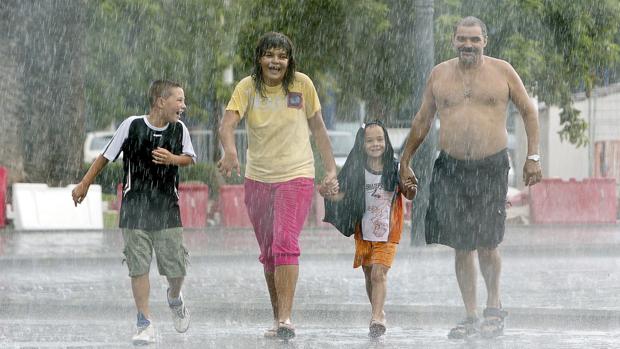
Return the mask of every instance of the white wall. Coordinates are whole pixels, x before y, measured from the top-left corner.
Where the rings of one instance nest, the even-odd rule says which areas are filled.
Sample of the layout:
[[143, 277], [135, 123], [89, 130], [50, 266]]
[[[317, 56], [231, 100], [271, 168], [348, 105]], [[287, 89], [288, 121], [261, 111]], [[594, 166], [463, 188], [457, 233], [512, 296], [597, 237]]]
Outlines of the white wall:
[[582, 94], [577, 95], [575, 99], [575, 104], [576, 108], [582, 111], [581, 116], [586, 120], [591, 119], [595, 121], [592, 125], [592, 137], [595, 141], [620, 140], [620, 84], [616, 84], [607, 87], [595, 89], [592, 93], [589, 104], [587, 98]]
[[[574, 107], [581, 112], [580, 117], [591, 124], [587, 132], [588, 137], [591, 141], [589, 145], [578, 148], [567, 141], [562, 142], [558, 133], [561, 129], [560, 124], [560, 108], [553, 106], [548, 107], [543, 104], [539, 104], [540, 140], [540, 150], [542, 158], [543, 175], [548, 178], [556, 178], [567, 179], [574, 178], [578, 180], [592, 176], [594, 161], [593, 147], [594, 142], [604, 140], [620, 140], [620, 84], [594, 89], [589, 99], [582, 93], [574, 96]], [[516, 117], [517, 123], [515, 134], [518, 144], [513, 162], [516, 168], [517, 178], [521, 176], [521, 170], [526, 154], [526, 137], [521, 117]]]
[[[567, 179], [574, 178], [578, 180], [589, 177], [589, 167], [588, 146], [583, 146], [578, 148], [566, 140], [562, 142], [558, 133], [561, 129], [560, 124], [560, 110], [557, 106], [552, 106], [548, 109], [548, 113], [540, 113], [548, 118], [547, 136], [547, 142], [545, 152], [542, 156], [546, 159], [545, 164], [545, 177]], [[575, 107], [579, 110], [579, 105]]]

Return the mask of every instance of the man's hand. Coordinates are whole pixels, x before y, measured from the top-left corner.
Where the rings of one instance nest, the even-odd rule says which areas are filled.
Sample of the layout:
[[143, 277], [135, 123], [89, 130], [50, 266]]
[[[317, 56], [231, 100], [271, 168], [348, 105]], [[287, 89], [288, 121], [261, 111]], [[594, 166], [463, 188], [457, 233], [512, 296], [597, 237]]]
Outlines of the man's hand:
[[410, 167], [406, 166], [401, 166], [400, 171], [400, 178], [402, 185], [403, 192], [406, 198], [412, 200], [417, 193], [418, 187], [418, 181], [413, 171]]
[[542, 171], [541, 166], [539, 161], [526, 160], [523, 169], [523, 181], [526, 186], [531, 186], [536, 184], [540, 182], [542, 178]]
[[415, 187], [417, 190], [418, 180], [413, 171], [410, 167], [406, 166], [401, 166], [400, 171], [400, 179], [403, 184], [406, 188], [410, 188], [412, 189]]
[[83, 201], [87, 194], [90, 185], [83, 182], [81, 182], [76, 185], [72, 191], [72, 196], [74, 203], [75, 207], [77, 207], [77, 205]]
[[217, 166], [219, 171], [222, 175], [226, 177], [231, 177], [234, 171], [240, 177], [240, 165], [236, 156], [231, 156], [224, 153], [223, 158], [218, 161]]

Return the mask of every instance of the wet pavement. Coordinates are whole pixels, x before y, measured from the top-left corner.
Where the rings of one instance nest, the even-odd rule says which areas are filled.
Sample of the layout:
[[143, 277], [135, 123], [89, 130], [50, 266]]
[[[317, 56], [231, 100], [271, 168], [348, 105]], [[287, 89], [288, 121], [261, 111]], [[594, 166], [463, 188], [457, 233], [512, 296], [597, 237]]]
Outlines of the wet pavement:
[[[503, 348], [620, 348], [620, 227], [614, 226], [509, 226], [503, 245], [502, 302], [509, 311], [505, 336], [495, 340], [450, 341], [446, 337], [447, 330], [464, 315], [453, 269], [453, 251], [440, 246], [412, 247], [407, 239], [401, 243], [395, 262], [388, 276], [388, 297], [387, 302], [388, 334], [379, 341], [370, 341], [367, 336], [370, 308], [365, 294], [363, 272], [352, 269], [353, 242], [330, 229], [307, 229], [302, 234], [302, 253], [294, 316], [298, 337], [289, 343], [263, 339], [262, 332], [270, 323], [270, 308], [261, 266], [256, 260], [258, 251], [251, 229], [211, 229], [186, 231], [186, 243], [191, 253], [191, 264], [183, 293], [194, 317], [190, 331], [183, 335], [175, 333], [165, 305], [165, 282], [152, 267], [152, 317], [158, 333], [158, 343], [152, 347], [169, 348]], [[122, 239], [118, 230], [108, 231], [15, 233], [5, 230], [0, 236], [0, 348], [129, 348], [135, 314], [126, 267], [120, 263]], [[485, 296], [483, 280], [479, 277], [479, 299], [482, 305]]]

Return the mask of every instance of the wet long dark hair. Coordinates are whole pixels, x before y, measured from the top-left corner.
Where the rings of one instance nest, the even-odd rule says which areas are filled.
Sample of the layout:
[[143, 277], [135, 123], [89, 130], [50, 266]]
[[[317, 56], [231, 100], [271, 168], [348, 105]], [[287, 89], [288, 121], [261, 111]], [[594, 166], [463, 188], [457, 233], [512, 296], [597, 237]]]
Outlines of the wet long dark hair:
[[366, 162], [368, 157], [364, 149], [365, 135], [365, 128], [374, 125], [380, 126], [383, 130], [385, 141], [385, 151], [382, 158], [383, 168], [381, 182], [385, 191], [395, 191], [398, 180], [398, 164], [394, 158], [394, 151], [385, 128], [380, 121], [372, 121], [364, 125], [358, 130], [353, 148], [350, 153], [342, 169], [338, 175], [338, 180], [340, 187], [340, 191], [344, 193], [344, 199], [340, 201], [333, 201], [325, 198], [325, 216], [324, 221], [333, 224], [344, 236], [350, 236], [354, 234], [356, 227], [361, 222], [365, 209], [365, 197], [364, 193], [365, 175]]
[[292, 41], [284, 34], [277, 32], [268, 32], [259, 38], [255, 49], [254, 64], [252, 75], [256, 90], [259, 92], [262, 97], [265, 97], [263, 75], [260, 60], [265, 54], [267, 50], [274, 48], [282, 49], [287, 53], [288, 59], [288, 66], [283, 78], [282, 85], [285, 95], [289, 94], [289, 88], [294, 80], [296, 68], [294, 53], [294, 47]]
[[367, 127], [375, 125], [381, 127], [383, 131], [385, 142], [385, 150], [382, 157], [383, 169], [381, 182], [385, 191], [394, 191], [398, 181], [397, 175], [398, 169], [398, 164], [394, 157], [394, 151], [386, 129], [380, 120], [374, 120], [363, 125], [358, 130], [356, 136], [354, 145], [338, 176], [338, 179], [341, 186], [341, 191], [346, 193], [350, 191], [362, 190], [364, 185], [365, 179], [363, 168], [366, 168], [367, 159], [368, 157], [364, 148], [365, 138], [365, 131]]

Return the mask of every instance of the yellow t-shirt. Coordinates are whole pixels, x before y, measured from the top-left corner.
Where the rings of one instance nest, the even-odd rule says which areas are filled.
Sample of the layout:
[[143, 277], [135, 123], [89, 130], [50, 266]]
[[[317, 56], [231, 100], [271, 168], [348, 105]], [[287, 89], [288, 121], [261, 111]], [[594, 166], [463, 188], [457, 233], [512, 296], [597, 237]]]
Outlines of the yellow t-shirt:
[[226, 109], [232, 111], [237, 111], [241, 118], [246, 118], [246, 125], [248, 140], [247, 159], [245, 177], [254, 180], [269, 183], [282, 182], [301, 177], [314, 178], [314, 161], [310, 141], [310, 131], [307, 120], [315, 115], [321, 108], [316, 90], [310, 78], [304, 74], [296, 72], [294, 81], [289, 87], [289, 94], [285, 95], [281, 85], [275, 86], [265, 86], [265, 98], [255, 88], [254, 82], [251, 77], [244, 78], [237, 84]]

